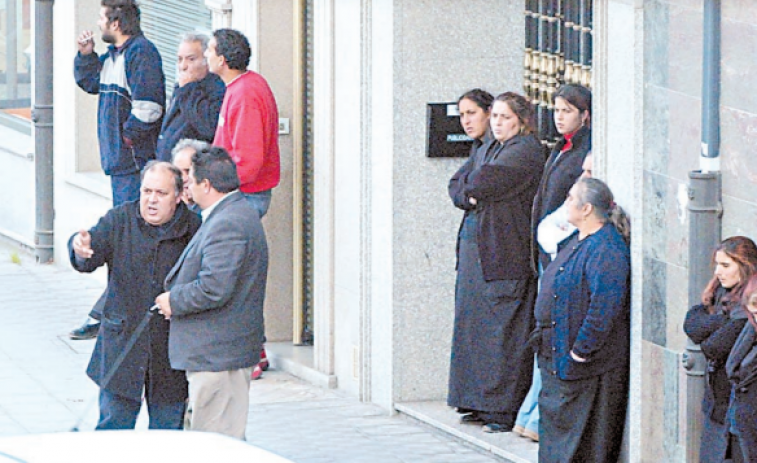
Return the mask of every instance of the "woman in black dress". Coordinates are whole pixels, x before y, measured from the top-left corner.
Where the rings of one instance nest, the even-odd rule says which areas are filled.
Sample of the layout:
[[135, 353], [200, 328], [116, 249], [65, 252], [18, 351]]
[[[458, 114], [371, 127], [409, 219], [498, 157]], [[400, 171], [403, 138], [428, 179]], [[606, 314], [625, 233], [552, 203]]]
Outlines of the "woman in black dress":
[[707, 367], [703, 405], [704, 423], [702, 431], [700, 454], [700, 463], [719, 463], [725, 460], [729, 450], [729, 446], [737, 441], [730, 433], [726, 413], [730, 402], [731, 388], [725, 369], [725, 364], [728, 356], [747, 320], [747, 316], [740, 303], [744, 286], [748, 280], [757, 270], [757, 247], [751, 239], [741, 236], [736, 236], [724, 240], [716, 249], [713, 256], [715, 267], [714, 275], [702, 295], [702, 303], [691, 308], [687, 313], [683, 328], [688, 337], [695, 343], [699, 344], [707, 362]]
[[526, 343], [533, 326], [533, 303], [536, 291], [536, 281], [530, 261], [530, 215], [533, 199], [543, 170], [544, 154], [542, 146], [533, 134], [533, 111], [531, 103], [521, 95], [508, 92], [498, 96], [492, 104], [490, 122], [493, 139], [483, 144], [473, 157], [450, 179], [449, 192], [454, 204], [466, 211], [458, 236], [456, 304], [448, 400], [448, 404], [468, 413], [461, 418], [465, 423], [483, 423], [484, 432], [502, 432], [511, 430], [518, 410], [530, 386], [533, 357]]

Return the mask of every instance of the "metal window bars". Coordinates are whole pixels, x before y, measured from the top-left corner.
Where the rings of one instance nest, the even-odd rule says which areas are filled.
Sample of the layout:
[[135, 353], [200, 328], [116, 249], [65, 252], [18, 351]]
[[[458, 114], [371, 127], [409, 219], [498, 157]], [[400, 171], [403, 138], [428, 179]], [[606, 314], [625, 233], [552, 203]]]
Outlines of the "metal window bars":
[[552, 97], [560, 85], [567, 83], [581, 84], [587, 87], [591, 87], [592, 55], [592, 0], [525, 0], [525, 27], [524, 90], [534, 106], [537, 128], [537, 135], [544, 144], [552, 148], [559, 138], [553, 120], [553, 108]]

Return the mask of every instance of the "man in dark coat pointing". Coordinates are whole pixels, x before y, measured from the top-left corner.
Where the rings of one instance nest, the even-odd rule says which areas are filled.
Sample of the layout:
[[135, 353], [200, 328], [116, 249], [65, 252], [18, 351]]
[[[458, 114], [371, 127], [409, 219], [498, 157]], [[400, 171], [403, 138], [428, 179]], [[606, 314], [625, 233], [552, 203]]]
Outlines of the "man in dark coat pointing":
[[169, 163], [152, 161], [143, 169], [139, 201], [127, 202], [110, 210], [92, 229], [74, 234], [69, 241], [69, 255], [72, 266], [80, 272], [91, 272], [104, 264], [108, 265], [108, 283], [104, 299], [102, 324], [86, 374], [100, 386], [100, 417], [96, 429], [134, 429], [143, 394], [147, 402], [151, 429], [181, 429], [188, 386], [183, 372], [171, 369], [168, 357], [168, 322], [159, 316], [151, 317], [141, 333], [136, 330], [148, 315], [155, 297], [161, 292], [164, 279], [199, 227], [201, 218], [188, 210], [181, 200], [183, 186], [181, 172]]

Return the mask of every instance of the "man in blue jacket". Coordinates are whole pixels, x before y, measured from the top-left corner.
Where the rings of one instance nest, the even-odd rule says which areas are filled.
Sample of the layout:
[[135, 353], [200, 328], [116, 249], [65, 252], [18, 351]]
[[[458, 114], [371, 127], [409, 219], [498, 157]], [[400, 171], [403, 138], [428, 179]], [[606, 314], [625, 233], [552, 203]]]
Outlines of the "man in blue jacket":
[[165, 100], [165, 84], [161, 58], [154, 44], [145, 38], [140, 27], [140, 10], [133, 0], [102, 0], [98, 24], [102, 33], [103, 41], [110, 44], [108, 52], [100, 56], [94, 51], [94, 39], [91, 31], [84, 31], [78, 38], [78, 53], [75, 59], [75, 79], [80, 88], [91, 94], [99, 94], [98, 113], [98, 136], [102, 166], [105, 173], [111, 177], [114, 206], [137, 199], [139, 195], [139, 172], [154, 155], [161, 125]]
[[204, 53], [207, 48], [209, 37], [195, 33], [188, 33], [183, 36], [177, 54], [177, 65], [178, 75], [171, 99], [168, 105], [157, 145], [157, 160], [172, 162], [172, 152], [179, 141], [185, 139], [198, 140], [210, 143], [214, 137], [226, 87], [220, 77], [210, 72]]
[[[156, 143], [160, 131], [165, 101], [165, 83], [161, 58], [154, 44], [145, 38], [140, 27], [140, 10], [134, 0], [102, 0], [98, 25], [102, 35], [102, 40], [110, 45], [107, 52], [101, 56], [94, 52], [94, 39], [92, 31], [84, 31], [77, 37], [78, 53], [74, 62], [75, 79], [79, 87], [91, 94], [99, 94], [98, 111], [98, 136], [102, 169], [111, 179], [113, 206], [139, 199], [140, 172], [147, 162], [155, 157]], [[99, 325], [98, 319], [102, 304], [102, 297], [93, 309], [87, 322], [70, 333], [71, 339], [88, 339], [96, 336]]]

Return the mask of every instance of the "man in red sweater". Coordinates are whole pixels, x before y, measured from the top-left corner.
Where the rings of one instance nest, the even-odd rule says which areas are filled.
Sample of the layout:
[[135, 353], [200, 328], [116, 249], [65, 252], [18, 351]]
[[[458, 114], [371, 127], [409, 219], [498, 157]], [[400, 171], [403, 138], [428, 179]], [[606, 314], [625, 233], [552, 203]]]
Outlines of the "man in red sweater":
[[278, 110], [274, 96], [266, 80], [258, 73], [246, 70], [250, 60], [251, 50], [247, 38], [240, 32], [230, 29], [215, 30], [205, 53], [210, 71], [218, 75], [225, 83], [226, 89], [213, 144], [225, 148], [236, 163], [241, 185], [240, 190], [263, 218], [270, 204], [272, 188], [278, 185], [280, 178], [280, 156], [278, 142]]
[[[274, 96], [266, 80], [258, 73], [247, 70], [251, 55], [251, 50], [248, 39], [241, 32], [231, 29], [219, 29], [214, 31], [205, 53], [210, 72], [218, 75], [226, 85], [226, 92], [223, 101], [213, 144], [225, 148], [235, 162], [240, 182], [240, 189], [246, 199], [259, 213], [261, 220], [267, 212], [271, 201], [271, 190], [280, 182], [280, 155], [278, 141], [278, 110]], [[264, 347], [260, 356], [260, 363], [253, 369], [252, 380], [259, 379], [269, 365]]]

